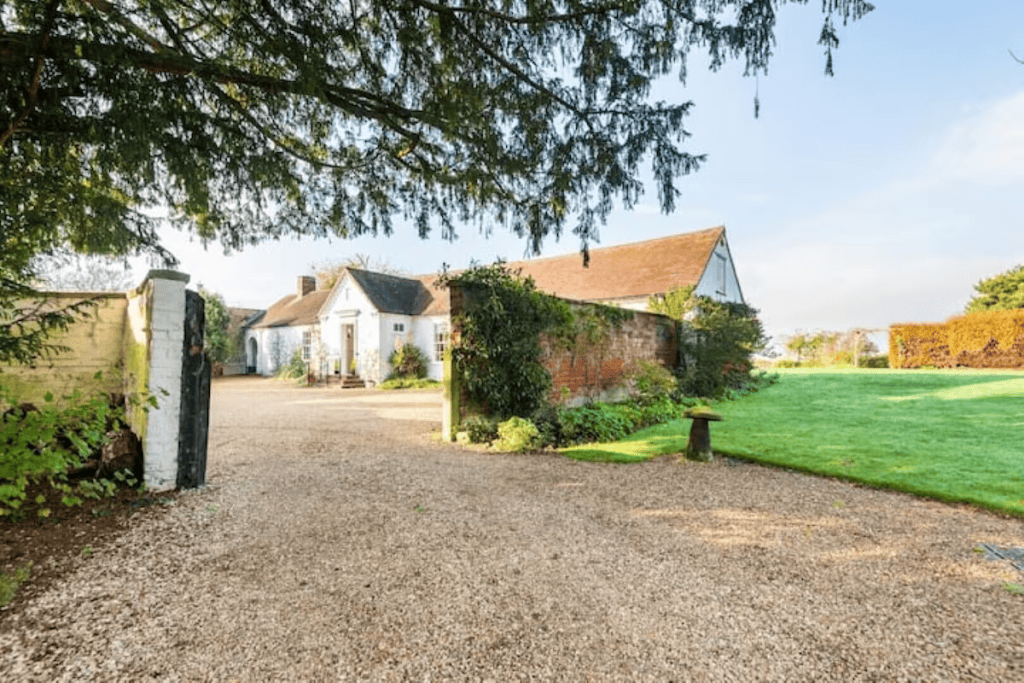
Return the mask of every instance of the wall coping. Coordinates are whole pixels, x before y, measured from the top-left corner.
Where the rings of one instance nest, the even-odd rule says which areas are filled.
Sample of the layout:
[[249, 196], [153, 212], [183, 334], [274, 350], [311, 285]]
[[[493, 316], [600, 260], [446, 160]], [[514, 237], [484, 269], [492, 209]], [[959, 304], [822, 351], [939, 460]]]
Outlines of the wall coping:
[[151, 269], [148, 272], [143, 282], [153, 279], [162, 279], [178, 281], [188, 283], [190, 279], [190, 275], [178, 271], [167, 269]]

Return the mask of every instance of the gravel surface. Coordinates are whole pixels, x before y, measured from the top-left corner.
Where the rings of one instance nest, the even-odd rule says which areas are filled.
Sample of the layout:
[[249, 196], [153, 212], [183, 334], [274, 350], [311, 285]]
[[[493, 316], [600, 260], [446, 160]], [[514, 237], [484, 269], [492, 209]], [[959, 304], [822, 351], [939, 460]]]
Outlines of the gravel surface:
[[1024, 680], [1024, 597], [1007, 591], [1003, 582], [1024, 582], [1008, 560], [987, 560], [975, 547], [1024, 547], [1024, 521], [754, 465], [679, 464], [670, 459], [625, 466], [576, 463], [550, 454], [519, 456], [486, 454], [434, 442], [427, 432], [440, 426], [437, 392], [381, 392], [291, 388], [269, 380], [237, 378], [214, 382], [207, 488], [183, 494], [169, 512], [131, 527], [120, 539], [80, 562], [68, 581], [33, 600], [0, 637], [0, 676], [4, 681], [179, 680], [245, 681], [538, 680], [779, 681]]

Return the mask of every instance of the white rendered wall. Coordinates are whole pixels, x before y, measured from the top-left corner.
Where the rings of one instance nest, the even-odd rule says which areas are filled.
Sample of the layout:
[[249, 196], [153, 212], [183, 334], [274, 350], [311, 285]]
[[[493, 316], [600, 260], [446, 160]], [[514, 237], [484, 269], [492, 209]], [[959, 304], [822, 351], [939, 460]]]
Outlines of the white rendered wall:
[[414, 342], [427, 356], [429, 361], [428, 368], [428, 377], [442, 382], [444, 373], [443, 360], [437, 360], [434, 356], [434, 324], [439, 323], [448, 323], [450, 332], [450, 315], [444, 315], [416, 317], [414, 325]]

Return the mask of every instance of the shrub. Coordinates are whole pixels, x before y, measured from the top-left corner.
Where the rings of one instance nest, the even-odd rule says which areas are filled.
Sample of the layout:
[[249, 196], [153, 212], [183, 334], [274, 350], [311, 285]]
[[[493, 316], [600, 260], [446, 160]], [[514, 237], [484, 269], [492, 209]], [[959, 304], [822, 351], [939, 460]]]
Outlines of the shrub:
[[630, 407], [626, 404], [615, 404], [595, 403], [584, 406], [563, 410], [559, 416], [560, 429], [564, 445], [592, 442], [606, 442], [619, 440], [632, 433], [639, 422], [640, 412], [636, 407]]
[[649, 403], [668, 396], [676, 389], [676, 379], [672, 372], [655, 362], [640, 359], [626, 376], [627, 380], [631, 380], [638, 400], [642, 403]]
[[774, 367], [782, 369], [787, 368], [798, 368], [803, 366], [802, 362], [789, 359], [781, 359], [774, 364]]
[[405, 343], [398, 348], [387, 358], [392, 370], [387, 379], [403, 379], [412, 378], [421, 379], [426, 377], [428, 372], [428, 361], [424, 353], [416, 345]]
[[498, 439], [494, 446], [499, 450], [510, 452], [523, 453], [538, 447], [539, 432], [536, 426], [526, 419], [518, 417], [513, 417], [497, 426]]
[[443, 275], [437, 283], [446, 286], [455, 285], [463, 289], [465, 309], [453, 322], [459, 333], [452, 345], [453, 358], [459, 369], [470, 401], [487, 413], [497, 415], [528, 415], [544, 404], [551, 386], [551, 374], [540, 364], [541, 350], [539, 335], [546, 329], [566, 324], [573, 317], [568, 304], [536, 290], [534, 282], [499, 262], [493, 265], [473, 267], [456, 276]]
[[301, 349], [295, 349], [288, 363], [278, 370], [277, 377], [284, 379], [305, 379], [308, 371], [307, 364], [302, 357]]
[[386, 380], [379, 385], [379, 389], [384, 390], [413, 389], [433, 388], [441, 386], [439, 381], [431, 379], [426, 379], [399, 378], [395, 379], [390, 379]]
[[876, 369], [889, 367], [889, 359], [887, 355], [879, 355], [875, 356], [861, 357], [859, 367], [864, 368], [872, 368]]
[[462, 429], [467, 432], [470, 443], [489, 443], [495, 440], [498, 436], [498, 425], [497, 421], [487, 417], [478, 415], [474, 415], [467, 418], [461, 425]]
[[636, 426], [641, 429], [646, 427], [671, 421], [680, 418], [684, 409], [667, 397], [662, 397], [641, 407], [639, 424]]
[[530, 418], [532, 423], [537, 427], [539, 433], [538, 440], [538, 447], [557, 447], [561, 446], [563, 441], [560, 421], [559, 418], [560, 410], [553, 406], [545, 406], [534, 412]]
[[[95, 498], [102, 494], [112, 494], [119, 484], [105, 479], [82, 481], [74, 488], [67, 481], [67, 472], [81, 467], [86, 460], [98, 457], [103, 446], [109, 442], [111, 433], [121, 428], [126, 422], [123, 406], [112, 406], [109, 397], [84, 398], [77, 391], [64, 398], [60, 406], [50, 392], [44, 396], [44, 405], [38, 408], [29, 404], [20, 404], [5, 393], [0, 394], [0, 403], [13, 406], [0, 415], [0, 516], [20, 517], [28, 483], [44, 480], [63, 494], [62, 501], [65, 505], [77, 505], [85, 498]], [[135, 485], [134, 477], [118, 472], [117, 482]], [[51, 511], [41, 506], [36, 512], [44, 518]], [[156, 402], [147, 400], [151, 406]]]
[[692, 298], [690, 309], [697, 311], [693, 318], [683, 323], [679, 347], [686, 362], [677, 370], [677, 395], [718, 397], [727, 389], [739, 389], [748, 383], [753, 354], [763, 349], [767, 341], [756, 309], [744, 304], [721, 302], [702, 296]]

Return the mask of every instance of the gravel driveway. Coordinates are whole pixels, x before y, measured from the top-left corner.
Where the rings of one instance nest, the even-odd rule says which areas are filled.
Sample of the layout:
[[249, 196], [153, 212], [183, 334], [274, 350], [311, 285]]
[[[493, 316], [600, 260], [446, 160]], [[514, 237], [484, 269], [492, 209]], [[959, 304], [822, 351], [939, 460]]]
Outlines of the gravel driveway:
[[428, 432], [440, 426], [438, 393], [295, 389], [270, 380], [239, 378], [214, 382], [207, 489], [184, 493], [167, 513], [133, 526], [121, 539], [80, 562], [66, 585], [41, 596], [18, 616], [18, 627], [0, 637], [0, 677], [5, 681], [159, 680], [163, 681], [616, 680], [699, 681], [1024, 680], [1024, 597], [1005, 590], [1002, 582], [1024, 582], [1010, 563], [988, 560], [973, 550], [979, 543], [1024, 547], [1024, 521], [758, 466], [679, 464], [667, 459], [626, 466], [575, 463], [552, 455], [511, 456], [484, 454], [434, 442]]

